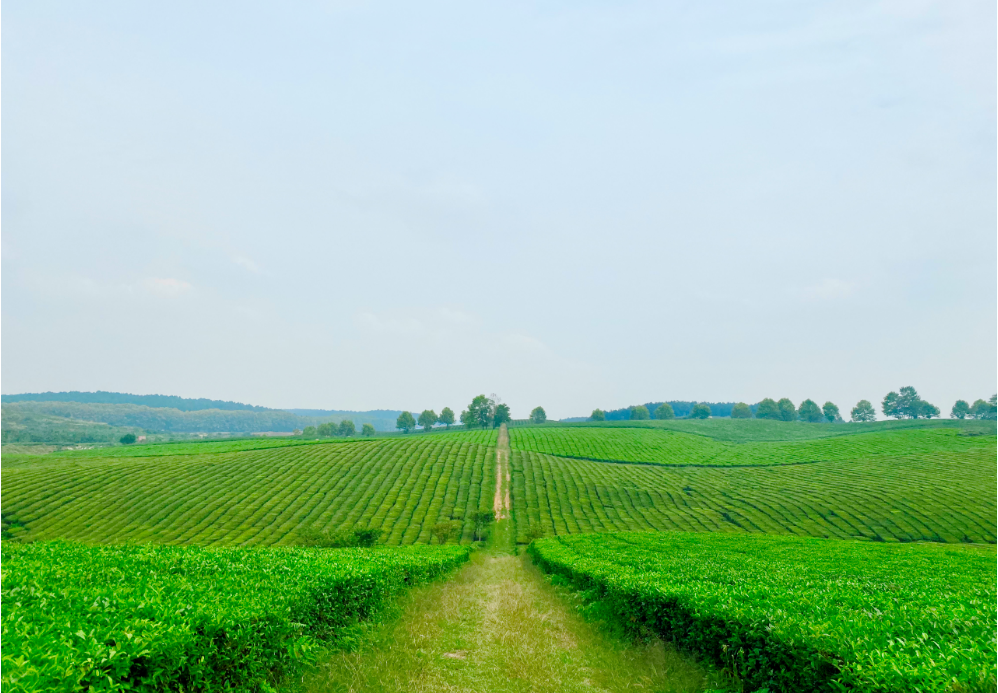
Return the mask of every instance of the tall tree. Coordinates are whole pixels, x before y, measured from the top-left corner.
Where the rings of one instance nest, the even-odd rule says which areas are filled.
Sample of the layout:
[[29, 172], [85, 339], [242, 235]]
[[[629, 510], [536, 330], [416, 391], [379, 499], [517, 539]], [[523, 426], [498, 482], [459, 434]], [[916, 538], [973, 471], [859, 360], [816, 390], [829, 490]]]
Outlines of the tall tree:
[[797, 412], [795, 407], [789, 398], [782, 398], [776, 403], [779, 410], [780, 420], [785, 421], [795, 421], [797, 418]]
[[483, 394], [475, 397], [469, 406], [468, 411], [474, 423], [484, 429], [491, 427], [492, 420], [494, 415], [495, 402]]
[[589, 420], [593, 421], [605, 421], [605, 412], [598, 408], [593, 410]]
[[660, 406], [655, 409], [654, 418], [658, 420], [670, 420], [675, 418], [675, 414], [673, 409], [670, 404], [666, 402], [661, 404]]
[[825, 419], [829, 422], [833, 423], [841, 421], [841, 418], [839, 408], [835, 404], [830, 401], [826, 401], [822, 408]]
[[546, 422], [547, 418], [546, 413], [543, 407], [538, 406], [531, 411], [529, 419], [532, 423], [537, 424], [541, 424]]
[[883, 413], [887, 416], [898, 419], [932, 418], [939, 415], [939, 409], [933, 405], [921, 399], [913, 386], [901, 387], [899, 392], [891, 392], [886, 395], [882, 403]]
[[801, 403], [798, 413], [801, 420], [811, 423], [816, 423], [820, 422], [824, 419], [824, 415], [821, 409], [813, 400], [807, 399]]
[[339, 436], [352, 436], [356, 435], [356, 428], [353, 422], [349, 419], [345, 419], [339, 423]]
[[449, 430], [449, 426], [455, 423], [455, 416], [453, 411], [448, 407], [444, 407], [440, 414], [438, 421], [446, 426]]
[[315, 426], [306, 426], [303, 430], [302, 437], [306, 439], [313, 439], [317, 437], [317, 430]]
[[730, 416], [734, 419], [748, 419], [752, 417], [752, 412], [750, 407], [746, 403], [740, 402], [733, 406]]
[[780, 411], [776, 401], [770, 398], [765, 398], [759, 402], [756, 411], [756, 418], [770, 420], [778, 420], [781, 418]]
[[695, 419], [708, 419], [711, 415], [711, 410], [708, 404], [704, 403], [697, 403], [693, 405], [688, 418]]
[[952, 407], [950, 417], [956, 419], [965, 419], [970, 413], [970, 406], [966, 401], [961, 399], [956, 401]]
[[368, 423], [364, 423], [362, 427], [361, 435], [365, 437], [372, 437], [376, 435], [376, 432], [374, 426]]
[[630, 420], [648, 420], [650, 417], [647, 407], [643, 405], [638, 405], [630, 407]]
[[505, 423], [511, 422], [510, 407], [506, 404], [503, 403], [496, 405], [493, 422], [493, 427], [498, 427]]
[[851, 411], [851, 420], [854, 422], [871, 422], [876, 420], [876, 413], [872, 404], [867, 400], [860, 400], [857, 404]]
[[407, 411], [403, 411], [397, 419], [396, 428], [403, 431], [405, 434], [411, 432], [416, 426], [416, 422], [411, 413]]
[[971, 418], [982, 420], [992, 420], [996, 418], [996, 411], [998, 411], [998, 407], [996, 407], [996, 397], [993, 395], [990, 402], [980, 399], [976, 400], [970, 409], [970, 414]]
[[437, 422], [438, 418], [436, 414], [433, 410], [423, 410], [419, 415], [417, 421], [418, 425], [424, 428], [424, 431], [428, 431], [432, 429], [433, 425]]

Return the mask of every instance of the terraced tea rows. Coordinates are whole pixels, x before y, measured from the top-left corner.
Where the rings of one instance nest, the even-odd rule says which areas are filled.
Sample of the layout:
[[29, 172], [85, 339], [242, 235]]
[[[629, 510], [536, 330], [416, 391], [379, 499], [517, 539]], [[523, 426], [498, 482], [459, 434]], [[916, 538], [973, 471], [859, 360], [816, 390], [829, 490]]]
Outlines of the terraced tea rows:
[[338, 529], [359, 525], [383, 529], [382, 540], [389, 544], [431, 543], [431, 527], [439, 521], [457, 521], [458, 529], [453, 538], [468, 544], [473, 536], [472, 512], [491, 509], [494, 483], [494, 448], [464, 441], [475, 434], [459, 433], [288, 447], [211, 455], [66, 461], [3, 470], [2, 496], [4, 514], [25, 525], [22, 534], [33, 539], [60, 538], [96, 542], [132, 540], [215, 545], [267, 545], [293, 543], [301, 529]]
[[993, 438], [989, 448], [924, 455], [824, 462], [806, 465], [732, 468], [669, 467], [646, 465], [617, 465], [513, 450], [512, 457], [512, 497], [519, 542], [526, 542], [530, 525], [538, 525], [544, 533], [560, 535], [604, 531], [659, 530], [750, 532], [895, 541], [996, 542], [996, 458]]
[[393, 595], [452, 569], [467, 559], [469, 549], [455, 546], [409, 547], [390, 549], [251, 549], [149, 546], [90, 546], [60, 542], [38, 542], [20, 546], [3, 542], [3, 690], [8, 693], [66, 691], [268, 691], [276, 675], [291, 675], [314, 662], [322, 641], [337, 637], [354, 621], [371, 616]]
[[[653, 428], [555, 427], [511, 428], [511, 444], [514, 450], [529, 451], [585, 459], [650, 463], [669, 465], [742, 466], [792, 464], [829, 460], [870, 459], [903, 455], [929, 455], [940, 452], [995, 450], [995, 437], [986, 435], [966, 436], [957, 428], [887, 430], [803, 441], [734, 443], [720, 441], [704, 436]], [[800, 428], [800, 424], [788, 424]]]
[[531, 552], [546, 571], [557, 573], [585, 591], [630, 627], [644, 626], [735, 673], [746, 690], [766, 689], [774, 692], [821, 691], [901, 692], [952, 691], [987, 693], [996, 690], [995, 547], [892, 545], [769, 536], [670, 533], [590, 534], [542, 540], [531, 545]]
[[885, 431], [952, 429], [979, 435], [995, 435], [998, 428], [995, 421], [941, 419], [893, 420], [861, 423], [851, 422], [843, 424], [788, 422], [759, 419], [718, 419], [628, 420], [596, 422], [577, 422], [548, 424], [541, 427], [533, 426], [529, 428], [562, 427], [605, 429], [622, 428], [641, 428], [655, 430], [667, 430], [703, 436], [720, 441], [741, 443], [754, 442], [783, 442], [811, 440]]

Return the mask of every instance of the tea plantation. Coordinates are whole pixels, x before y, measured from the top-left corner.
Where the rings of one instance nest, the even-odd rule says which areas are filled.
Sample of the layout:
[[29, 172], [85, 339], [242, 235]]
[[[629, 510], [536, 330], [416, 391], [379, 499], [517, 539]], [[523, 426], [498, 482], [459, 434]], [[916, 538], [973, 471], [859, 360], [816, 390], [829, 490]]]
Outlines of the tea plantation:
[[[511, 452], [497, 475], [495, 432], [462, 430], [329, 441], [245, 440], [130, 446], [38, 456], [3, 455], [3, 685], [14, 690], [260, 690], [308, 661], [316, 644], [409, 583], [432, 577], [463, 559], [474, 537], [474, 514], [508, 496], [513, 534], [520, 545], [546, 535], [532, 549], [542, 564], [613, 600], [643, 626], [668, 634], [748, 683], [776, 690], [994, 691], [994, 648], [997, 440], [993, 422], [893, 422], [839, 425], [709, 420], [569, 426], [515, 426], [510, 429]], [[313, 532], [359, 527], [380, 530], [385, 548], [369, 551], [290, 548]], [[443, 521], [453, 524], [448, 547], [404, 547], [438, 543], [431, 530]]]
[[458, 526], [455, 538], [467, 544], [473, 536], [472, 512], [491, 509], [494, 481], [494, 448], [467, 442], [469, 434], [458, 433], [280, 447], [239, 452], [98, 459], [68, 456], [3, 470], [2, 503], [5, 516], [23, 524], [22, 537], [33, 539], [61, 538], [91, 542], [148, 541], [210, 545], [266, 545], [294, 543], [302, 529], [332, 530], [359, 525], [383, 530], [382, 542], [392, 545], [430, 542], [432, 525], [442, 521], [455, 521]]
[[541, 567], [582, 589], [586, 597], [634, 628], [645, 627], [726, 669], [749, 690], [794, 691], [995, 691], [996, 567], [994, 548], [894, 545], [784, 537], [690, 533], [622, 533], [549, 538], [533, 543], [530, 550]]
[[[876, 458], [903, 455], [930, 455], [941, 452], [969, 452], [994, 449], [995, 423], [985, 422], [943, 427], [929, 426], [890, 428], [882, 426], [804, 425], [780, 422], [734, 421], [713, 431], [707, 426], [684, 426], [685, 431], [671, 430], [661, 426], [633, 427], [612, 426], [560, 427], [520, 427], [511, 429], [511, 445], [515, 449], [583, 459], [685, 466], [739, 466], [797, 464], [820, 461]], [[774, 437], [783, 432], [791, 434], [811, 433], [825, 435], [807, 440], [731, 440], [741, 433], [745, 436], [762, 430]], [[841, 431], [854, 431], [853, 435], [842, 435]], [[719, 440], [710, 433], [723, 435]]]
[[321, 643], [337, 637], [352, 623], [377, 611], [387, 599], [412, 585], [440, 575], [467, 560], [468, 550], [460, 547], [410, 547], [395, 549], [218, 549], [135, 545], [94, 547], [62, 542], [44, 542], [22, 545], [3, 543], [3, 651], [2, 684], [5, 691], [257, 690], [312, 663]]

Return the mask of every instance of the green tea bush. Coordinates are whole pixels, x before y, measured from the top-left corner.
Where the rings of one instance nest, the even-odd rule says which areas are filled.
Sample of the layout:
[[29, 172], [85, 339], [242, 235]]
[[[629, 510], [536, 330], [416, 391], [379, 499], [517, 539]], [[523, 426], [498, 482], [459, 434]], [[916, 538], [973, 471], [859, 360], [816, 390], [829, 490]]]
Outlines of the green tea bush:
[[[994, 435], [974, 438], [959, 435], [960, 428], [884, 430], [859, 434], [798, 441], [766, 441], [737, 443], [717, 440], [704, 436], [654, 428], [563, 427], [559, 428], [514, 428], [509, 431], [513, 450], [526, 450], [573, 458], [670, 465], [711, 466], [742, 466], [796, 464], [830, 460], [865, 459], [884, 456], [927, 454], [934, 452], [994, 448]], [[750, 425], [757, 422], [747, 421], [741, 423]]]
[[631, 628], [647, 628], [725, 669], [747, 690], [793, 691], [994, 692], [996, 677], [996, 567], [994, 547], [944, 547], [932, 545], [892, 545], [804, 538], [669, 532], [579, 535], [538, 540], [529, 549], [535, 560], [544, 570], [584, 591], [583, 595]]
[[273, 549], [223, 549], [159, 546], [90, 546], [62, 542], [2, 543], [3, 666], [2, 682], [5, 693], [36, 691], [258, 691], [311, 663], [325, 641], [336, 638], [347, 626], [376, 612], [389, 597], [412, 585], [438, 576], [467, 560], [468, 549], [455, 546], [331, 551], [297, 548]]

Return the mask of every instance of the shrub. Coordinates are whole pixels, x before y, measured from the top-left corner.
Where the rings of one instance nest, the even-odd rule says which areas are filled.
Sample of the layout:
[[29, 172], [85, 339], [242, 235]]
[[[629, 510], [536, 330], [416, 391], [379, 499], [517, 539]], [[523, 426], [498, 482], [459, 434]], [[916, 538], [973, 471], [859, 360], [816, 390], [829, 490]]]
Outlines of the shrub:
[[650, 417], [647, 407], [640, 405], [630, 407], [630, 420], [648, 420]]
[[138, 438], [132, 433], [127, 433], [120, 438], [119, 442], [126, 445], [134, 444]]
[[730, 417], [734, 419], [745, 419], [752, 418], [752, 412], [750, 406], [744, 403], [740, 402], [733, 406]]
[[708, 419], [711, 415], [710, 407], [704, 403], [695, 403], [692, 408], [689, 415], [689, 418], [694, 419]]
[[658, 420], [670, 420], [675, 418], [675, 414], [673, 409], [669, 403], [663, 403], [658, 407], [657, 407], [654, 413], [654, 418]]
[[335, 639], [349, 625], [378, 611], [390, 597], [417, 583], [431, 579], [467, 560], [468, 549], [453, 546], [350, 550], [333, 552], [299, 548], [269, 549], [228, 549], [146, 545], [89, 546], [56, 541], [16, 545], [2, 542], [3, 657], [2, 682], [5, 693], [44, 691], [270, 691], [273, 683], [314, 663], [324, 640]]

